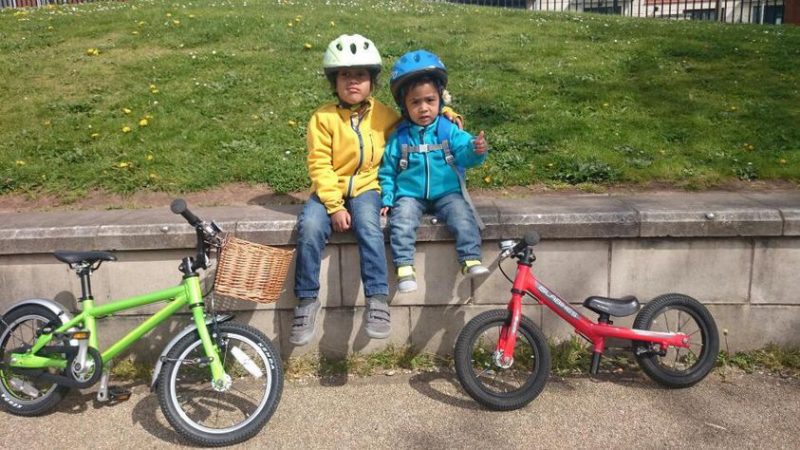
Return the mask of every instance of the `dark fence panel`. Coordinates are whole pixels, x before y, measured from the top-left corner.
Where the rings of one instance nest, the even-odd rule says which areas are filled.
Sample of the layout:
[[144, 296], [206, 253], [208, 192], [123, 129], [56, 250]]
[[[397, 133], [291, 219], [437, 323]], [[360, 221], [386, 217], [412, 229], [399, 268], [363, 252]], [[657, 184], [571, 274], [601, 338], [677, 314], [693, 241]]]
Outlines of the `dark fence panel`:
[[581, 12], [679, 20], [694, 20], [717, 21], [731, 23], [784, 24], [785, 13], [784, 0], [431, 0], [435, 1], [483, 6], [491, 6], [509, 8], [516, 8], [539, 11]]

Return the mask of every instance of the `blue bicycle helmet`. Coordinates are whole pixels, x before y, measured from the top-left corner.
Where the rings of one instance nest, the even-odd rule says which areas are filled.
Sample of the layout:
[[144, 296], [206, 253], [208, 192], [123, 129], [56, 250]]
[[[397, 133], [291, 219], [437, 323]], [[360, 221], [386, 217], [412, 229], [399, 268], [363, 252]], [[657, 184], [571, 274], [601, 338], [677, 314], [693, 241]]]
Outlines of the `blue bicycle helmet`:
[[393, 66], [390, 78], [390, 88], [393, 96], [398, 106], [404, 111], [405, 87], [409, 81], [425, 75], [429, 76], [437, 82], [440, 96], [445, 88], [448, 80], [447, 69], [437, 55], [425, 50], [416, 50], [404, 54]]

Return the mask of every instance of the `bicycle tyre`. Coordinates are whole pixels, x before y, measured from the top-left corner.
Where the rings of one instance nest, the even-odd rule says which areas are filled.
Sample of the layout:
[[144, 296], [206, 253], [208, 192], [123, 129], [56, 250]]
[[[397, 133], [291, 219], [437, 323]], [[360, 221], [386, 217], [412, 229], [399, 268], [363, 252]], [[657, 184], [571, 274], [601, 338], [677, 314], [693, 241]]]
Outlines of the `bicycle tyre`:
[[[198, 333], [192, 333], [181, 339], [168, 353], [158, 381], [158, 395], [160, 406], [169, 423], [184, 437], [195, 444], [206, 446], [224, 446], [243, 442], [258, 433], [274, 413], [280, 400], [283, 386], [283, 370], [280, 357], [269, 339], [253, 327], [237, 323], [227, 322], [218, 325], [221, 358], [227, 374], [232, 375], [232, 387], [223, 393], [212, 390], [210, 366], [192, 363], [192, 359], [205, 356]], [[251, 362], [257, 365], [263, 376], [263, 382], [233, 356], [233, 340], [237, 342], [241, 351], [248, 353]], [[226, 426], [217, 427], [201, 422], [214, 416], [219, 421], [220, 413], [224, 416], [235, 416], [232, 420], [242, 420]], [[263, 398], [258, 398], [255, 404], [250, 401], [258, 394], [263, 394]], [[193, 383], [199, 390], [188, 389]], [[247, 406], [253, 406], [252, 410], [243, 410]], [[198, 417], [189, 417], [196, 412]], [[216, 406], [215, 413], [209, 412]]]
[[[634, 321], [633, 329], [653, 330], [662, 316], [665, 329], [656, 331], [687, 332], [692, 340], [697, 339], [694, 335], [699, 334], [700, 344], [695, 343], [681, 356], [684, 349], [676, 348], [669, 349], [667, 355], [663, 356], [650, 354], [636, 355], [637, 363], [649, 377], [660, 384], [669, 388], [683, 388], [692, 386], [706, 377], [715, 366], [719, 347], [719, 338], [715, 321], [705, 306], [693, 298], [682, 294], [671, 293], [658, 296], [647, 303], [637, 315]], [[669, 311], [678, 311], [672, 328], [669, 324]], [[690, 333], [691, 328], [683, 328], [690, 320], [694, 321], [697, 329]], [[635, 351], [649, 344], [637, 341], [634, 346]], [[683, 326], [680, 322], [682, 313], [687, 316]], [[674, 361], [675, 367], [667, 366], [670, 361]], [[694, 351], [699, 346], [699, 352]]]
[[[52, 383], [30, 380], [24, 376], [0, 368], [0, 402], [5, 410], [12, 414], [23, 416], [36, 416], [44, 414], [56, 406], [68, 392], [70, 388]], [[50, 323], [60, 323], [60, 318], [46, 307], [37, 305], [26, 305], [12, 311], [5, 315], [0, 323], [0, 360], [4, 365], [8, 362], [5, 355], [7, 351], [26, 345], [32, 345], [36, 339], [36, 332], [40, 327]], [[25, 383], [28, 389], [33, 388], [46, 393], [35, 397], [31, 394], [26, 393], [20, 388], [14, 388], [13, 383]]]
[[[491, 310], [480, 314], [468, 322], [459, 334], [454, 351], [455, 366], [458, 379], [465, 391], [480, 404], [489, 409], [499, 411], [512, 410], [522, 408], [538, 396], [543, 389], [549, 375], [551, 357], [546, 338], [535, 324], [525, 316], [521, 317], [517, 333], [517, 345], [523, 338], [530, 347], [532, 367], [526, 367], [533, 371], [519, 388], [506, 392], [494, 392], [491, 386], [484, 382], [480, 375], [488, 370], [495, 373], [505, 370], [495, 365], [493, 361], [487, 362], [484, 354], [484, 362], [476, 362], [475, 357], [475, 344], [483, 332], [493, 327], [501, 327], [510, 321], [511, 313], [506, 310]], [[519, 361], [525, 369], [524, 359], [519, 357], [517, 348], [515, 347], [515, 364]], [[480, 374], [475, 373], [475, 364], [480, 364], [484, 369]], [[492, 352], [497, 338], [489, 338], [495, 341], [488, 343]]]

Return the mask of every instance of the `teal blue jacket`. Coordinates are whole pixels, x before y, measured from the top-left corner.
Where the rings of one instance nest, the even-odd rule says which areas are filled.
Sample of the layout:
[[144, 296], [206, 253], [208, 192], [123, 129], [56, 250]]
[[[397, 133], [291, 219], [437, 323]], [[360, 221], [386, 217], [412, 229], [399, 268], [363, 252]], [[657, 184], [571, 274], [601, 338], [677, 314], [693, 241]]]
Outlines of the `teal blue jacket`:
[[[461, 192], [458, 176], [445, 160], [444, 151], [438, 150], [426, 153], [408, 153], [408, 167], [404, 170], [400, 170], [399, 164], [401, 157], [401, 145], [398, 138], [398, 132], [408, 132], [408, 143], [413, 146], [424, 144], [439, 144], [437, 136], [437, 125], [441, 115], [431, 124], [425, 127], [410, 123], [408, 127], [398, 126], [387, 142], [378, 176], [381, 188], [383, 207], [393, 207], [395, 200], [404, 197], [411, 197], [423, 200], [435, 200], [449, 194]], [[474, 137], [469, 133], [460, 129], [456, 126], [452, 126], [449, 135], [449, 146], [458, 166], [464, 168], [474, 167], [481, 164], [485, 161], [487, 153], [479, 154], [474, 153]]]

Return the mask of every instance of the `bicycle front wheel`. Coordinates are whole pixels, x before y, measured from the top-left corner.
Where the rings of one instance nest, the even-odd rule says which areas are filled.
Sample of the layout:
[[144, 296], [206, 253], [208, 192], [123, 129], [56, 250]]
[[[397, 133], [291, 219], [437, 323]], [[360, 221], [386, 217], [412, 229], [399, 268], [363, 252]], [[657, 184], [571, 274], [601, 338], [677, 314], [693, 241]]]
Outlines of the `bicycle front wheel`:
[[495, 362], [493, 354], [499, 339], [502, 327], [508, 325], [511, 319], [511, 313], [506, 310], [493, 310], [482, 313], [471, 320], [459, 334], [454, 353], [457, 376], [462, 386], [469, 395], [479, 403], [492, 410], [513, 410], [525, 406], [541, 393], [550, 371], [550, 352], [544, 334], [524, 315], [520, 321], [513, 356], [513, 363], [508, 367], [501, 367]]
[[283, 385], [283, 372], [280, 357], [267, 337], [252, 327], [236, 323], [223, 323], [218, 326], [218, 341], [221, 361], [231, 384], [227, 389], [218, 390], [213, 387], [210, 367], [205, 361], [205, 353], [200, 339], [197, 333], [190, 334], [179, 341], [167, 356], [158, 383], [158, 396], [162, 411], [172, 426], [185, 437], [197, 445], [216, 446], [230, 445], [245, 441], [260, 431], [275, 411], [279, 402]]

